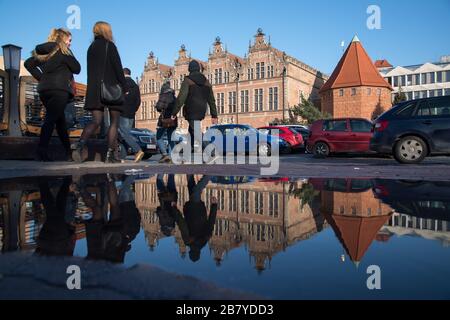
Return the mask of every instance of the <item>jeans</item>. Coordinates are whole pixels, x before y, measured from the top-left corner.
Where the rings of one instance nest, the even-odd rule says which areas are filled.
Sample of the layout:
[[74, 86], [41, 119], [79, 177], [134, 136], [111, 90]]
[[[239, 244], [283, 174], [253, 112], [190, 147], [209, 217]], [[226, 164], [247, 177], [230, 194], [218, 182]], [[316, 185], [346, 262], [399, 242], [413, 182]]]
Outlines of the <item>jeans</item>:
[[157, 177], [157, 189], [158, 193], [170, 193], [178, 195], [175, 182], [175, 177], [172, 173], [168, 175], [167, 184], [165, 184], [164, 179], [164, 174], [158, 174]]
[[131, 133], [131, 129], [133, 128], [134, 123], [134, 119], [124, 118], [126, 117], [120, 117], [119, 130], [119, 132], [121, 136], [132, 150], [135, 154], [142, 150], [134, 137]]
[[211, 177], [207, 176], [203, 176], [197, 184], [193, 175], [187, 175], [188, 186], [189, 196], [189, 200], [192, 202], [201, 202], [201, 197], [204, 190], [209, 183], [211, 179]]
[[174, 127], [172, 128], [158, 128], [157, 131], [156, 140], [157, 138], [157, 144], [161, 153], [163, 156], [167, 156], [168, 154], [164, 139], [164, 135], [167, 134], [167, 136], [169, 147], [169, 152], [170, 154], [175, 146], [175, 141], [172, 141], [172, 136], [173, 132], [177, 129]]
[[135, 180], [135, 177], [131, 176], [128, 176], [122, 183], [122, 185], [119, 194], [119, 204], [129, 202], [135, 201], [135, 195], [133, 191], [132, 192], [131, 187]]

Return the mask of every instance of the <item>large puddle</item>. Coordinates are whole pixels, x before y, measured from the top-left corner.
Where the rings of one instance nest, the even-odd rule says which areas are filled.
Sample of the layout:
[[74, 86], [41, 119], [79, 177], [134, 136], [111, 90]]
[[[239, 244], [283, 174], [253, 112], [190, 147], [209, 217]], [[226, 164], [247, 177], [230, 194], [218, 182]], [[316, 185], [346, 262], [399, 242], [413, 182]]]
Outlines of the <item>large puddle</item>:
[[[108, 175], [89, 175], [81, 177], [36, 178], [0, 181], [0, 245], [3, 252], [22, 251], [39, 255], [70, 256], [110, 261], [132, 267], [137, 264], [151, 264], [165, 270], [211, 282], [221, 287], [236, 289], [275, 299], [327, 298], [387, 299], [394, 298], [450, 298], [450, 182], [347, 179], [266, 179], [247, 177], [220, 177], [177, 175], [142, 176]], [[368, 290], [370, 266], [375, 266], [381, 290]]]

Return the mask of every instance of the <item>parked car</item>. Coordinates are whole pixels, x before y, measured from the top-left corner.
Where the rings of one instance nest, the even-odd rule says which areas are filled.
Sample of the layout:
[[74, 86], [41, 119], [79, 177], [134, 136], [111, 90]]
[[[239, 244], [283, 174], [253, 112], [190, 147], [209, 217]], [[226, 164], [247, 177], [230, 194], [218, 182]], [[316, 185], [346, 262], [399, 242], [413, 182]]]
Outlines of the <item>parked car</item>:
[[388, 205], [397, 212], [419, 218], [446, 221], [450, 221], [450, 182], [433, 182], [421, 181], [393, 180], [377, 179], [374, 183], [373, 192], [376, 198]]
[[292, 152], [294, 152], [305, 147], [304, 142], [302, 135], [294, 129], [284, 126], [268, 126], [266, 127], [257, 128], [259, 131], [264, 132], [270, 135], [275, 135], [280, 137], [286, 141], [290, 146]]
[[[224, 154], [233, 152], [236, 154], [253, 154], [266, 155], [270, 156], [275, 148], [278, 148], [279, 153], [286, 153], [290, 152], [290, 146], [284, 139], [268, 134], [263, 134], [256, 129], [248, 125], [232, 124], [227, 124], [225, 125], [216, 125], [209, 128], [205, 134], [206, 136], [211, 135], [209, 142], [215, 144], [219, 154]], [[234, 138], [234, 146], [233, 150], [228, 150], [226, 141], [230, 136]], [[218, 130], [221, 134], [223, 138], [223, 141], [215, 141], [215, 137], [213, 135], [214, 130]], [[243, 138], [245, 143], [239, 143], [239, 137]], [[254, 143], [250, 143], [250, 141], [254, 141]]]
[[[132, 134], [141, 148], [145, 154], [143, 159], [145, 160], [150, 159], [154, 155], [159, 153], [156, 142], [156, 134], [148, 129], [141, 129], [135, 128], [131, 130]], [[120, 155], [123, 160], [129, 155], [133, 154], [133, 152], [127, 143], [122, 139], [120, 139]]]
[[308, 148], [318, 157], [326, 157], [333, 153], [366, 153], [370, 152], [369, 147], [370, 140], [372, 136], [372, 130], [373, 124], [369, 120], [358, 118], [343, 118], [341, 119], [321, 120], [315, 121], [311, 127], [311, 134], [308, 143]]
[[377, 120], [373, 128], [374, 134], [370, 143], [370, 149], [381, 154], [393, 155], [398, 162], [406, 164], [412, 164], [422, 162], [427, 156], [440, 155], [450, 155], [450, 96], [421, 99], [400, 103], [380, 116]]

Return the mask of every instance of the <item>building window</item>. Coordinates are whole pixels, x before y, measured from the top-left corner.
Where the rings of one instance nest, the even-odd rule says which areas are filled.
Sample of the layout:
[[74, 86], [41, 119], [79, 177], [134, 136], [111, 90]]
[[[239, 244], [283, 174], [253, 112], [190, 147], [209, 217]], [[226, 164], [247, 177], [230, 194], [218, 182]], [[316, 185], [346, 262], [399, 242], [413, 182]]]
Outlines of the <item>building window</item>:
[[229, 113], [235, 113], [237, 112], [236, 99], [236, 92], [230, 92], [228, 93], [229, 109]]
[[249, 68], [248, 71], [248, 80], [253, 80], [254, 78], [254, 70], [253, 68]]
[[388, 77], [384, 79], [390, 84], [391, 86], [392, 84], [392, 78], [390, 77]]
[[219, 84], [222, 84], [223, 82], [223, 77], [222, 79], [223, 73], [223, 71], [221, 67], [219, 70]]
[[396, 87], [400, 86], [399, 85], [399, 78], [400, 77], [397, 76], [393, 77], [394, 81], [394, 82], [393, 86]]
[[278, 110], [278, 87], [273, 87], [275, 88], [269, 88], [269, 110]]
[[229, 83], [229, 72], [225, 72], [225, 83]]
[[255, 111], [263, 111], [263, 89], [255, 89], [255, 107]]
[[[450, 71], [445, 71], [444, 75], [445, 73], [445, 82], [450, 82]], [[444, 83], [444, 80], [443, 81]]]
[[217, 93], [217, 108], [219, 113], [223, 114], [225, 113], [224, 104], [224, 93]]
[[269, 196], [269, 216], [272, 217], [277, 218], [279, 214], [279, 195], [276, 193], [270, 193]]
[[381, 89], [377, 89], [377, 96], [381, 96]]
[[250, 207], [249, 203], [250, 193], [249, 191], [243, 191], [245, 190], [241, 191], [241, 206], [240, 211], [246, 214], [249, 214], [250, 212]]
[[372, 92], [372, 89], [371, 88], [367, 88], [367, 95], [370, 96]]
[[264, 79], [265, 77], [265, 64], [263, 61], [261, 64], [261, 78]]
[[352, 88], [351, 91], [351, 95], [354, 96], [356, 95], [356, 88]]
[[267, 75], [268, 77], [273, 78], [274, 76], [274, 66], [272, 65], [270, 66], [268, 66]]
[[260, 79], [260, 63], [256, 63], [256, 79]]
[[445, 89], [445, 96], [450, 96], [450, 89]]
[[422, 73], [421, 76], [421, 80], [422, 78], [421, 84], [426, 84], [428, 83], [427, 78], [427, 73]]
[[438, 83], [442, 83], [443, 81], [443, 72], [441, 71], [439, 72], [437, 72], [436, 75], [436, 82]]
[[214, 84], [218, 84], [219, 83], [218, 76], [218, 69], [215, 69], [214, 78]]
[[264, 214], [264, 208], [263, 193], [259, 192], [255, 192], [255, 214], [262, 215]]
[[244, 90], [242, 91], [241, 92], [241, 112], [249, 112], [249, 90]]
[[344, 96], [344, 89], [340, 89], [339, 91], [339, 95], [340, 97]]

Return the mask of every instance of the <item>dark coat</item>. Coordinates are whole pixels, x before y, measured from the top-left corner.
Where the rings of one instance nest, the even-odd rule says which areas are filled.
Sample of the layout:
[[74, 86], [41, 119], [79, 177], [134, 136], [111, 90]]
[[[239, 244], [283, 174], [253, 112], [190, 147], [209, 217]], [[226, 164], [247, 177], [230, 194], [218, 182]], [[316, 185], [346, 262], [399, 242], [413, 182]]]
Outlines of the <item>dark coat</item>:
[[141, 96], [139, 87], [134, 80], [130, 77], [125, 77], [129, 90], [127, 96], [126, 94], [125, 99], [123, 107], [122, 117], [133, 119], [135, 118], [135, 115], [139, 108], [141, 104]]
[[177, 100], [175, 109], [173, 113], [175, 117], [184, 105], [183, 114], [186, 120], [203, 120], [206, 114], [208, 105], [210, 109], [211, 117], [216, 119], [218, 116], [213, 90], [211, 85], [204, 75], [198, 71], [194, 71], [187, 76], [183, 82]]
[[[167, 119], [171, 118], [176, 105], [176, 98], [174, 90], [170, 88], [161, 91], [158, 101], [156, 105], [157, 111], [160, 112], [160, 116], [158, 120], [157, 126], [161, 128], [162, 126], [163, 128], [162, 119]], [[176, 120], [174, 124], [174, 127], [178, 127], [178, 120]]]
[[49, 58], [47, 57], [56, 49], [56, 43], [50, 42], [36, 46], [35, 52], [32, 57], [25, 61], [25, 67], [36, 80], [39, 81], [38, 88], [38, 92], [41, 93], [54, 90], [60, 90], [68, 92], [73, 97], [73, 92], [72, 83], [74, 74], [79, 74], [81, 70], [81, 66], [74, 56], [63, 54], [59, 49], [54, 55]]
[[[101, 102], [101, 80], [104, 79], [105, 84], [113, 85], [117, 84], [121, 85], [124, 93], [128, 91], [128, 86], [126, 82], [120, 57], [117, 48], [114, 43], [109, 41], [102, 37], [96, 37], [90, 46], [87, 53], [87, 87], [85, 109], [90, 110], [103, 110], [104, 107]], [[106, 65], [105, 63], [106, 55], [106, 48], [108, 41], [109, 42]], [[122, 106], [115, 106], [114, 109], [117, 110], [122, 111]]]

